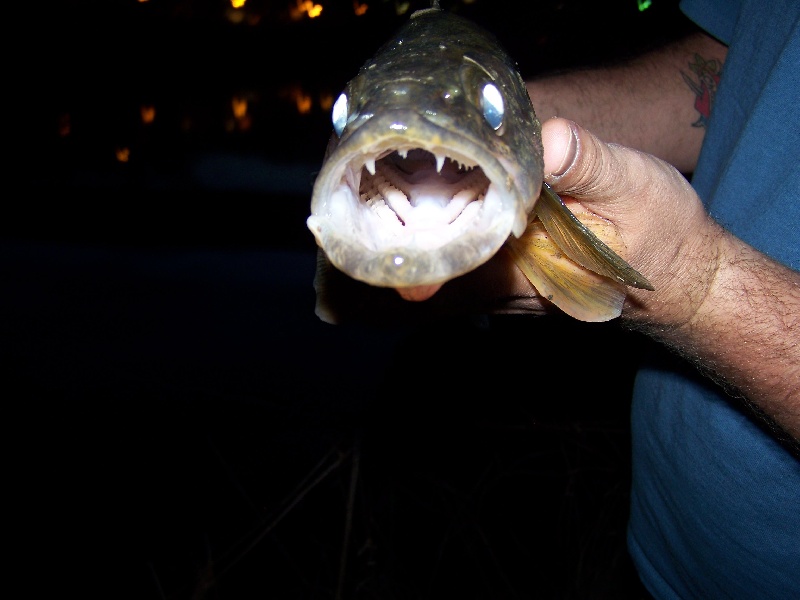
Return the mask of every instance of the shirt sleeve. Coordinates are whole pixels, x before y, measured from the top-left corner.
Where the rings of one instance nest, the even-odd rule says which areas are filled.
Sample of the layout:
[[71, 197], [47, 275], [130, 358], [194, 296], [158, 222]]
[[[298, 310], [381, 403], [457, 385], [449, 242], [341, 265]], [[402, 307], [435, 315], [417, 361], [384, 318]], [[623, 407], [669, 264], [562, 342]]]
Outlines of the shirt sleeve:
[[740, 0], [680, 0], [680, 9], [687, 17], [708, 33], [726, 45], [730, 45], [739, 13], [740, 14], [741, 4]]

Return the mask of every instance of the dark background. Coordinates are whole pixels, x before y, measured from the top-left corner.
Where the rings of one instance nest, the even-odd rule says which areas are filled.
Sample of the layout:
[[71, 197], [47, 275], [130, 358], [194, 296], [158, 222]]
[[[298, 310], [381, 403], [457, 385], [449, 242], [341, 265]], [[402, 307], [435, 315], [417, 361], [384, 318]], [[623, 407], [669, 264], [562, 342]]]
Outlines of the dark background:
[[[563, 317], [482, 316], [443, 318], [393, 327], [325, 325], [314, 316], [314, 240], [305, 227], [312, 183], [331, 129], [324, 100], [336, 94], [366, 59], [422, 3], [370, 2], [364, 16], [355, 17], [352, 2], [325, 2], [319, 18], [292, 21], [288, 8], [294, 4], [250, 0], [237, 13], [224, 1], [169, 0], [92, 2], [71, 0], [29, 8], [23, 43], [12, 53], [21, 104], [11, 118], [24, 137], [11, 151], [0, 232], [0, 362], [3, 366], [9, 538], [15, 569], [32, 597], [54, 592], [109, 598], [645, 598], [626, 553], [624, 536], [629, 480], [629, 392], [636, 359], [646, 342], [613, 323], [588, 325]], [[656, 0], [644, 11], [634, 1], [442, 2], [495, 32], [526, 75], [619, 59], [684, 31], [676, 3]], [[233, 116], [232, 98], [248, 99], [246, 117]], [[142, 123], [142, 106], [156, 109], [152, 124]], [[298, 111], [296, 98], [311, 99], [307, 114]]]

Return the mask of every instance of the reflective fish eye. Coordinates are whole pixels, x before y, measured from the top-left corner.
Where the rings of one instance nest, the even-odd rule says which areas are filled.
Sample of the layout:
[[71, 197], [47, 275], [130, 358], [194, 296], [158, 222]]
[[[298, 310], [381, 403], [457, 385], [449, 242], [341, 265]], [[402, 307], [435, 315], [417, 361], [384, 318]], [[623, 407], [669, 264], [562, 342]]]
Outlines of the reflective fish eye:
[[348, 99], [346, 93], [341, 93], [333, 105], [331, 115], [332, 123], [337, 136], [341, 136], [347, 123], [348, 109]]
[[496, 131], [502, 126], [505, 112], [504, 101], [502, 96], [497, 86], [490, 82], [484, 85], [481, 95], [481, 105], [484, 117], [488, 124]]

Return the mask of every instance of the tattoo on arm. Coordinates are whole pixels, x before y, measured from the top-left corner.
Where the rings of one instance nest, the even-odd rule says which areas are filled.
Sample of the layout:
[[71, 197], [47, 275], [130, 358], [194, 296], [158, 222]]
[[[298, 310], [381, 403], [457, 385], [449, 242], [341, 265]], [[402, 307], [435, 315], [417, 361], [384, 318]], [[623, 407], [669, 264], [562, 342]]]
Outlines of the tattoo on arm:
[[691, 73], [681, 72], [682, 77], [691, 90], [696, 94], [694, 105], [699, 114], [699, 118], [691, 126], [696, 127], [706, 127], [713, 105], [722, 70], [722, 62], [715, 59], [707, 60], [695, 53], [692, 61], [688, 62]]

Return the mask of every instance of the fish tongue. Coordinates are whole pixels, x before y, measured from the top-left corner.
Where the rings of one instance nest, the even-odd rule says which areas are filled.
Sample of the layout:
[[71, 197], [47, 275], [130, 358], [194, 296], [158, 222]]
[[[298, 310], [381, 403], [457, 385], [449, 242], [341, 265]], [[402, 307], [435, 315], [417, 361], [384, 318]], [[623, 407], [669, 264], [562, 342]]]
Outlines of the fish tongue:
[[435, 284], [400, 288], [396, 288], [396, 290], [403, 299], [409, 301], [423, 301], [428, 299], [434, 295], [443, 285], [441, 283]]

